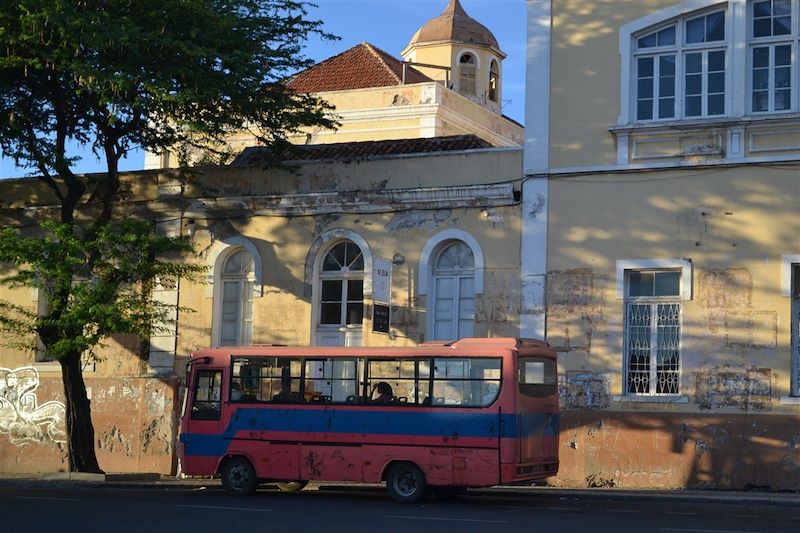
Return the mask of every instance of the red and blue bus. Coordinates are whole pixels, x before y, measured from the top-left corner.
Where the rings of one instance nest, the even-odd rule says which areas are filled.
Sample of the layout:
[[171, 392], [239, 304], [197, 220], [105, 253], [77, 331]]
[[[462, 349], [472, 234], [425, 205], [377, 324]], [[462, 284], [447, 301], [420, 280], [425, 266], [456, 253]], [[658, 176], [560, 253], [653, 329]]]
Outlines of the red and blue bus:
[[558, 468], [559, 411], [556, 352], [541, 340], [503, 338], [485, 339], [469, 338], [450, 343], [426, 343], [412, 348], [247, 346], [201, 350], [192, 354], [188, 367], [186, 400], [181, 423], [180, 450], [182, 472], [189, 475], [220, 476], [226, 492], [236, 495], [251, 494], [261, 482], [276, 482], [282, 491], [301, 490], [309, 481], [385, 483], [389, 494], [397, 501], [417, 502], [429, 494], [454, 494], [471, 487], [526, 483], [556, 475]]

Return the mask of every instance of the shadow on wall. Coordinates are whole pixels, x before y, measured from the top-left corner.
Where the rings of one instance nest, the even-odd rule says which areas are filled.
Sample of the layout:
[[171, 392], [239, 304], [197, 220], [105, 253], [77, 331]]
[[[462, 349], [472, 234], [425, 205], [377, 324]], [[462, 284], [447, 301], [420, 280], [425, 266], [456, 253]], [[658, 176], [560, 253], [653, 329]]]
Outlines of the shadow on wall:
[[746, 414], [619, 413], [562, 410], [559, 476], [550, 480], [554, 485], [570, 486], [680, 489], [685, 488], [798, 490], [800, 486], [800, 416], [750, 416]]

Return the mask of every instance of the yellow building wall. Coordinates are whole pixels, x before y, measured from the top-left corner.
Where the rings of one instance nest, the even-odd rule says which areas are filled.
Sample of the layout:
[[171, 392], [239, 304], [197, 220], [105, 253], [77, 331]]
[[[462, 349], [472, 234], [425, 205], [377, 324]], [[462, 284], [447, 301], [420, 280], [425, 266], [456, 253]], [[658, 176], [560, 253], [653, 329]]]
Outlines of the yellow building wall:
[[[693, 297], [682, 303], [681, 361], [681, 394], [688, 395], [688, 404], [658, 404], [658, 410], [739, 412], [744, 409], [768, 413], [795, 412], [797, 407], [780, 404], [780, 398], [790, 394], [791, 340], [791, 299], [781, 296], [781, 256], [800, 252], [800, 174], [794, 164], [725, 168], [673, 170], [640, 173], [567, 176], [551, 180], [547, 334], [549, 341], [567, 356], [562, 358], [563, 371], [598, 373], [607, 376], [610, 394], [622, 395], [624, 305], [616, 296], [616, 261], [632, 259], [686, 259], [693, 264]], [[710, 399], [704, 395], [715, 373], [730, 372], [733, 380], [759, 379], [768, 389], [750, 397], [738, 397], [735, 388], [720, 391], [720, 396]], [[616, 410], [638, 409], [634, 404], [606, 401], [604, 407]]]

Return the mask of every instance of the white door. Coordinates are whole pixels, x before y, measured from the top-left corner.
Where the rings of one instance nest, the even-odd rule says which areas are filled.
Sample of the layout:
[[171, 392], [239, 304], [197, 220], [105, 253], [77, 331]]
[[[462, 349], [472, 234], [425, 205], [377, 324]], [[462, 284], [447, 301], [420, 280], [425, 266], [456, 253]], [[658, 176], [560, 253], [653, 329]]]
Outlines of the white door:
[[460, 241], [455, 241], [444, 248], [437, 257], [433, 274], [433, 290], [431, 333], [431, 340], [453, 340], [474, 336], [475, 308], [474, 269], [474, 258], [472, 252], [466, 244]]

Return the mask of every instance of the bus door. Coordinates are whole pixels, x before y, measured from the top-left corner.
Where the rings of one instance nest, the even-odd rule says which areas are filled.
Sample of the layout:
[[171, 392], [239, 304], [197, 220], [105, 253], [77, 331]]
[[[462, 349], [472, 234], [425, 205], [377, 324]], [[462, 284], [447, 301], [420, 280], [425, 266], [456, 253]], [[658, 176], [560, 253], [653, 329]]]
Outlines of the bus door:
[[557, 385], [557, 362], [552, 358], [532, 356], [519, 356], [519, 392], [517, 400], [517, 424], [520, 447], [519, 462], [524, 463], [535, 463], [558, 456], [559, 412]]
[[206, 470], [210, 464], [212, 472], [214, 470], [218, 457], [224, 453], [223, 439], [219, 437], [223, 432], [222, 397], [223, 369], [217, 368], [205, 368], [194, 371], [194, 381], [191, 385], [187, 408], [182, 423], [181, 443], [184, 448], [184, 462], [183, 469], [189, 472]]

